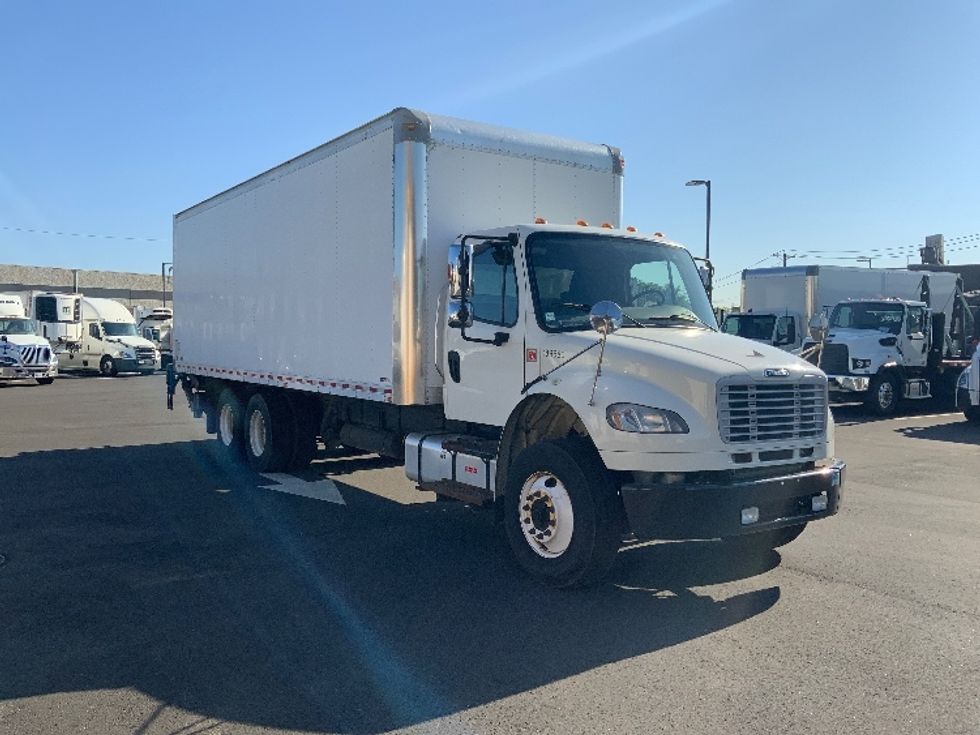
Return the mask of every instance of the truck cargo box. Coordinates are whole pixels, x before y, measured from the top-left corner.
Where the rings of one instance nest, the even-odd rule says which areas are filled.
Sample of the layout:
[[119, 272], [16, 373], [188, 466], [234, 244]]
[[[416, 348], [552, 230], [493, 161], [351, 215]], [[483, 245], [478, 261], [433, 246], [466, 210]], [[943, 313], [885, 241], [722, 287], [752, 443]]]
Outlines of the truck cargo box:
[[534, 221], [538, 217], [571, 224], [579, 219], [621, 227], [622, 158], [616, 149], [399, 109], [175, 215], [174, 222], [174, 358], [179, 372], [411, 405], [441, 403], [443, 378], [437, 369], [434, 348], [446, 275], [448, 246], [463, 232]]

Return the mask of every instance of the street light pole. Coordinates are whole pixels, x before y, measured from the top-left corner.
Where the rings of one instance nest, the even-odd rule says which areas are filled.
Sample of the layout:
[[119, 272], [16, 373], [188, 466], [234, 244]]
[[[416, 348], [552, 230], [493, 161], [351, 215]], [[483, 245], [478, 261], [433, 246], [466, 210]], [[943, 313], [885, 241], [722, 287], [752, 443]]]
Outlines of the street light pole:
[[163, 307], [166, 307], [167, 299], [166, 272], [167, 266], [173, 266], [172, 262], [162, 262], [161, 267], [162, 293], [162, 303]]
[[704, 186], [706, 189], [706, 236], [705, 259], [710, 261], [710, 235], [711, 213], [711, 180], [690, 180], [684, 185], [689, 186]]

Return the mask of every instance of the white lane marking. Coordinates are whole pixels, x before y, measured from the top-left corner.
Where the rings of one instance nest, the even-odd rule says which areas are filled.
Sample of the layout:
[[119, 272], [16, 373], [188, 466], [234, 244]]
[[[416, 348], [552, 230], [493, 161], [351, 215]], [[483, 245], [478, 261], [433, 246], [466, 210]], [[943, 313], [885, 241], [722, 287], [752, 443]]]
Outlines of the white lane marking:
[[926, 415], [918, 415], [897, 417], [893, 420], [901, 421], [905, 421], [922, 419], [947, 417], [960, 415], [960, 412], [953, 412], [949, 413], [945, 413]]
[[345, 501], [335, 483], [329, 479], [323, 479], [311, 482], [283, 473], [268, 473], [261, 476], [278, 484], [260, 486], [262, 488], [337, 504], [345, 505]]

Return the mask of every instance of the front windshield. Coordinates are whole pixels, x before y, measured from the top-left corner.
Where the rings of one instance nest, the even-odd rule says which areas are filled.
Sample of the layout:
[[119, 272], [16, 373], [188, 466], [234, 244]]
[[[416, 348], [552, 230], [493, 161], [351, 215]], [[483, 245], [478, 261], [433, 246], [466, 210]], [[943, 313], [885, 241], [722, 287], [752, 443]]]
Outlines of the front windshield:
[[536, 233], [529, 236], [527, 249], [536, 314], [540, 327], [551, 332], [591, 329], [588, 311], [598, 301], [614, 301], [622, 307], [626, 316], [622, 328], [644, 326], [689, 327], [693, 326], [718, 328], [697, 269], [689, 253], [682, 248], [646, 241], [576, 233]]
[[904, 309], [901, 304], [893, 303], [870, 302], [864, 303], [839, 303], [833, 310], [829, 324], [830, 328], [844, 328], [872, 330], [898, 335], [901, 331], [903, 320]]
[[723, 332], [753, 340], [771, 341], [776, 319], [775, 315], [760, 315], [738, 314], [728, 316], [725, 320], [723, 327]]
[[9, 335], [37, 335], [37, 326], [34, 320], [23, 318], [0, 318], [0, 334]]
[[135, 325], [130, 323], [104, 322], [102, 324], [104, 331], [107, 336], [121, 337], [122, 336], [138, 336]]

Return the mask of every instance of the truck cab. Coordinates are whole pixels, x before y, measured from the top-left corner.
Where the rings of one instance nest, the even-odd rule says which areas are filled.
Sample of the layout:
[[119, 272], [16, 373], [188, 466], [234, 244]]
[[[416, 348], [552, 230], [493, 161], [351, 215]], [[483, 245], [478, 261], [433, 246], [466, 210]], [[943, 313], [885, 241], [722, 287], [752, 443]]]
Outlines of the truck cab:
[[35, 296], [35, 310], [42, 322], [42, 327], [58, 356], [61, 370], [69, 371], [98, 372], [105, 376], [114, 376], [123, 371], [148, 375], [160, 368], [160, 352], [153, 343], [139, 335], [134, 317], [122, 304], [111, 299], [86, 297], [79, 294], [40, 294]]
[[[860, 397], [875, 414], [886, 415], [895, 412], [900, 398], [915, 399], [930, 398], [934, 371], [932, 363], [933, 347], [932, 313], [926, 302], [895, 299], [845, 301], [837, 304], [830, 315], [827, 334], [822, 345], [819, 361], [820, 367], [828, 374], [831, 392], [843, 399]], [[942, 350], [942, 334], [938, 347]]]
[[166, 307], [156, 307], [150, 308], [137, 306], [134, 311], [134, 316], [137, 322], [137, 330], [140, 336], [153, 343], [160, 353], [161, 366], [164, 370], [172, 360], [172, 340], [171, 335], [173, 324], [173, 309]]
[[47, 340], [40, 336], [36, 320], [27, 318], [21, 298], [17, 295], [0, 294], [0, 381], [32, 379], [41, 385], [51, 384], [58, 371], [57, 359]]
[[727, 315], [722, 325], [722, 332], [792, 351], [800, 347], [803, 334], [800, 328], [800, 315], [788, 314], [744, 312]]
[[970, 364], [960, 375], [957, 382], [956, 401], [957, 406], [962, 410], [967, 420], [975, 424], [980, 424], [980, 348], [975, 347]]

